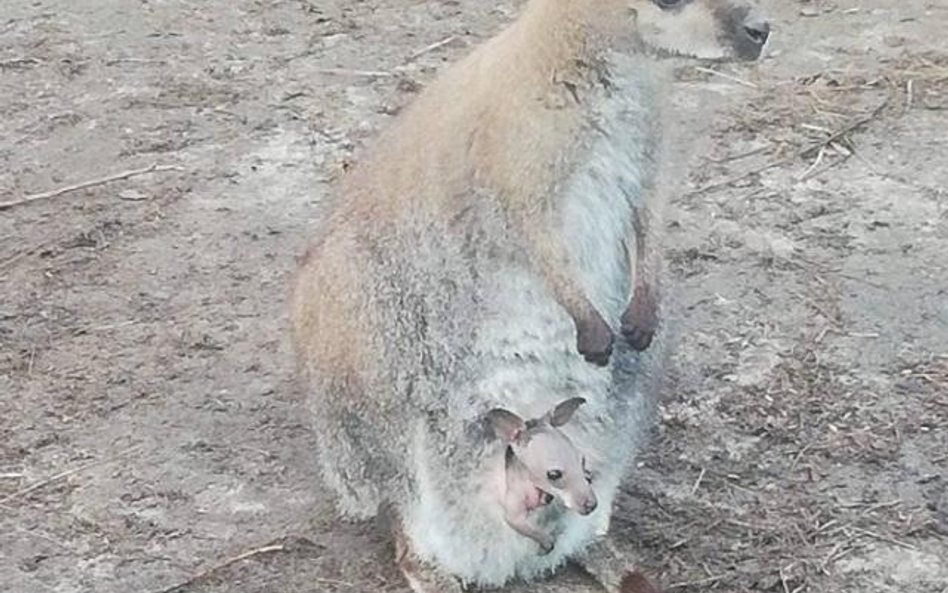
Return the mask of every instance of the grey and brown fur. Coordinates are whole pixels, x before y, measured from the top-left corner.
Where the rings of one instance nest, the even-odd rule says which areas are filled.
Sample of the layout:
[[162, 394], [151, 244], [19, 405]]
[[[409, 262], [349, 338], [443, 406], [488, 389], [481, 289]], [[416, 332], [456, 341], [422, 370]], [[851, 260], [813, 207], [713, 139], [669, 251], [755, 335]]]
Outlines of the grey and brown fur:
[[[515, 577], [532, 578], [577, 557], [610, 592], [641, 586], [606, 538], [614, 496], [636, 446], [648, 429], [650, 402], [640, 383], [658, 357], [655, 344], [643, 354], [620, 343], [607, 367], [587, 364], [584, 357], [604, 362], [616, 330], [645, 345], [656, 323], [651, 260], [657, 260], [653, 239], [663, 183], [660, 174], [663, 57], [676, 54], [718, 59], [755, 59], [766, 36], [766, 27], [736, 0], [687, 0], [662, 8], [656, 0], [530, 0], [516, 22], [441, 74], [380, 138], [336, 188], [335, 202], [308, 250], [296, 280], [292, 309], [293, 334], [317, 432], [321, 470], [345, 514], [367, 519], [385, 503], [394, 509], [399, 562], [416, 591], [450, 591], [459, 582], [498, 586]], [[551, 506], [544, 520], [558, 541], [551, 554], [537, 556], [535, 544], [507, 527], [488, 485], [504, 471], [502, 444], [491, 438], [482, 421], [487, 411], [500, 406], [534, 418], [570, 396], [587, 400], [563, 431], [583, 454], [596, 478], [597, 511], [585, 517]]]

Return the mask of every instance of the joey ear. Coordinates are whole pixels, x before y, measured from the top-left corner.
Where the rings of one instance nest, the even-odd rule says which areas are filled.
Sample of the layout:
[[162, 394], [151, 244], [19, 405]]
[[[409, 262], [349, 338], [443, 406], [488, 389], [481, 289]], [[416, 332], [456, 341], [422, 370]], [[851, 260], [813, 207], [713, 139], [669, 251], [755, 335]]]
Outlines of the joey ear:
[[505, 442], [510, 443], [518, 439], [522, 434], [526, 427], [525, 422], [520, 417], [513, 413], [500, 408], [496, 408], [487, 413], [486, 417], [496, 436]]
[[547, 413], [546, 420], [551, 426], [558, 427], [567, 423], [571, 418], [578, 407], [587, 401], [581, 397], [574, 397], [559, 403], [554, 409]]

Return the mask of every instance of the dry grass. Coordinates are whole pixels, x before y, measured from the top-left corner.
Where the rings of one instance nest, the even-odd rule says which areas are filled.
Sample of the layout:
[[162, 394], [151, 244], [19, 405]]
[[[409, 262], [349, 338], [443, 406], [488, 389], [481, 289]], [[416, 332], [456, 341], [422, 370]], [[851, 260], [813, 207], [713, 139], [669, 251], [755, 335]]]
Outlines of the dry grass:
[[[797, 177], [801, 180], [826, 172], [859, 153], [852, 139], [854, 134], [877, 120], [899, 117], [912, 109], [948, 110], [948, 60], [943, 56], [906, 54], [898, 61], [882, 64], [878, 71], [826, 71], [800, 76], [768, 86], [761, 85], [709, 69], [695, 69], [691, 74], [699, 79], [718, 75], [727, 76], [746, 86], [752, 85], [756, 91], [743, 107], [735, 112], [729, 126], [723, 130], [731, 143], [734, 135], [766, 144], [765, 146], [727, 156], [702, 168], [703, 174], [696, 177], [697, 187], [692, 194], [721, 190], [758, 177], [770, 169], [796, 165], [805, 167]], [[728, 169], [728, 164], [737, 160], [745, 162], [740, 172], [719, 178], [713, 177], [716, 169]]]

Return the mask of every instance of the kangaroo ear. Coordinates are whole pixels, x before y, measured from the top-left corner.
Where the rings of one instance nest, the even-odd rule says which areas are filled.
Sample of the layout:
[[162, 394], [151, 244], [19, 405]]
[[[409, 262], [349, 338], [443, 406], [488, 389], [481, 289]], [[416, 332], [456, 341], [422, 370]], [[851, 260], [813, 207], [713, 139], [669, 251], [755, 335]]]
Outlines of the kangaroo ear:
[[508, 443], [515, 442], [522, 434], [526, 427], [525, 423], [520, 417], [513, 413], [500, 408], [496, 408], [487, 413], [487, 420], [494, 432], [495, 436]]
[[578, 407], [587, 401], [581, 397], [575, 397], [564, 401], [559, 404], [552, 410], [548, 412], [545, 419], [552, 427], [558, 427], [567, 423], [571, 418]]

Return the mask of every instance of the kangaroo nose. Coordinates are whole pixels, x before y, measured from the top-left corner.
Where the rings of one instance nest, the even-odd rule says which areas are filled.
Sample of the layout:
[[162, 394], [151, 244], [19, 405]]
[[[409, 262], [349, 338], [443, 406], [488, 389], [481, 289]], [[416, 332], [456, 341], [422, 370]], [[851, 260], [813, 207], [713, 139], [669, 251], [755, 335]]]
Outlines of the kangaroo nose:
[[769, 38], [770, 32], [770, 26], [768, 22], [757, 18], [750, 18], [743, 23], [743, 29], [750, 41], [758, 46], [763, 46]]

